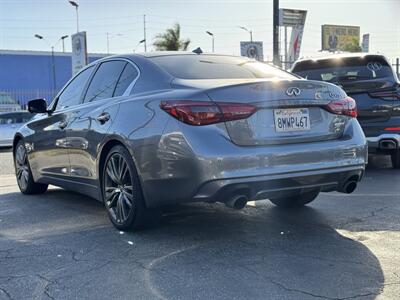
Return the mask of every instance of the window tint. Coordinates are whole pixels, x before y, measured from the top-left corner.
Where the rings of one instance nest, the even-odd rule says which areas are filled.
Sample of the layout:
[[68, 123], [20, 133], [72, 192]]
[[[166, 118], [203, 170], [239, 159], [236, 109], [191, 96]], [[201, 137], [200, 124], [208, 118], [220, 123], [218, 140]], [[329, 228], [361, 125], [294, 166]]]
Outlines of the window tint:
[[283, 78], [296, 79], [293, 75], [267, 64], [243, 58], [226, 56], [202, 55], [176, 55], [174, 56], [162, 56], [150, 58], [156, 63], [174, 77], [184, 79], [235, 79], [258, 78], [271, 78], [276, 77]]
[[80, 102], [83, 90], [91, 74], [93, 67], [89, 67], [77, 75], [73, 80], [66, 88], [58, 98], [57, 106], [57, 110], [79, 104]]
[[326, 59], [318, 61], [304, 61], [297, 63], [293, 69], [293, 73], [310, 80], [314, 80], [325, 81], [333, 83], [343, 83], [349, 81], [366, 80], [387, 77], [394, 77], [390, 65], [382, 58], [372, 56], [374, 57], [358, 57], [346, 58]]
[[122, 61], [109, 61], [101, 63], [92, 80], [87, 91], [84, 102], [87, 102], [99, 100], [112, 97], [117, 82], [119, 78], [122, 71], [126, 64], [126, 62]]
[[126, 90], [133, 80], [135, 80], [138, 75], [138, 72], [135, 67], [133, 67], [129, 62], [125, 67], [120, 77], [116, 86], [115, 91], [113, 96], [115, 97], [123, 95], [123, 94]]

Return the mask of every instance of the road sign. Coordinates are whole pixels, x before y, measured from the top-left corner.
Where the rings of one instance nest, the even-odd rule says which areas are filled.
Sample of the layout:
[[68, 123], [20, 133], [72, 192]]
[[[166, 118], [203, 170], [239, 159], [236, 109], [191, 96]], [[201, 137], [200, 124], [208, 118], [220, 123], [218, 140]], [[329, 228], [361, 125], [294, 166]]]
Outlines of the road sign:
[[367, 34], [363, 34], [362, 39], [362, 52], [369, 52], [369, 47], [370, 35], [369, 33]]
[[285, 26], [292, 27], [302, 25], [304, 26], [307, 13], [307, 11], [306, 10], [302, 10], [290, 9], [283, 8], [279, 10], [279, 25], [281, 26]]
[[240, 42], [241, 52], [241, 56], [245, 56], [251, 58], [261, 61], [263, 61], [263, 42], [261, 41], [242, 41]]

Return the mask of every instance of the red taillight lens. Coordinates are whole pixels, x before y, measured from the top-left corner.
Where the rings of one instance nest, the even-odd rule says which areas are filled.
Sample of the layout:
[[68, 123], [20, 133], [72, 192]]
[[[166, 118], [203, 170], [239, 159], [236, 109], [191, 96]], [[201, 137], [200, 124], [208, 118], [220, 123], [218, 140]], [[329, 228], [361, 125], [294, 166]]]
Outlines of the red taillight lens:
[[356, 103], [354, 99], [350, 97], [346, 97], [346, 98], [340, 100], [336, 100], [331, 102], [325, 106], [323, 107], [327, 110], [332, 113], [340, 115], [344, 115], [356, 118], [357, 116], [357, 110]]
[[221, 122], [230, 121], [248, 118], [250, 116], [256, 111], [256, 107], [248, 104], [240, 103], [212, 102], [184, 100], [172, 100], [170, 101], [163, 101], [160, 105], [161, 109], [167, 112], [172, 116], [185, 123], [198, 126], [214, 124]]
[[389, 127], [383, 129], [386, 131], [400, 131], [400, 126], [398, 127]]

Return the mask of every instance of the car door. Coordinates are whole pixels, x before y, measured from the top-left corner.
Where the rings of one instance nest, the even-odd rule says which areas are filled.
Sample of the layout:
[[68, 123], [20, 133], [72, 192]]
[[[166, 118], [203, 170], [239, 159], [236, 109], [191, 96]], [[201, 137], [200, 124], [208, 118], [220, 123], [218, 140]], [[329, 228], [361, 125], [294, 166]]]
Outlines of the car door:
[[70, 167], [66, 136], [67, 119], [69, 119], [72, 112], [81, 102], [82, 98], [82, 94], [89, 78], [93, 70], [93, 67], [88, 67], [73, 78], [55, 99], [50, 107], [50, 113], [36, 116], [27, 126], [33, 133], [26, 138], [31, 145], [32, 150], [29, 154], [29, 159], [32, 170], [38, 176], [35, 178], [44, 177], [60, 177], [64, 178], [70, 175]]
[[138, 75], [137, 69], [130, 63], [124, 60], [112, 59], [114, 60], [105, 61], [100, 64], [92, 78], [84, 97], [84, 102], [78, 109], [74, 111], [74, 116], [69, 123], [67, 130], [67, 135], [69, 151], [69, 156], [71, 168], [71, 177], [80, 183], [91, 185], [96, 185], [98, 177], [97, 172], [97, 157], [99, 145], [105, 137], [113, 121], [117, 114], [119, 106], [117, 101], [112, 98], [121, 97], [128, 86]]

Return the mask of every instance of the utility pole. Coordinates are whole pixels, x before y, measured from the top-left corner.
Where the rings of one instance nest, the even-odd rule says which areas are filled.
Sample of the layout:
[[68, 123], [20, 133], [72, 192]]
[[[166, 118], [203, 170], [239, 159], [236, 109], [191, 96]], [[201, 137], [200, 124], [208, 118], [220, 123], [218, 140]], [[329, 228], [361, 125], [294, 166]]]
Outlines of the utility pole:
[[146, 16], [144, 13], [143, 18], [143, 24], [144, 28], [143, 26], [144, 32], [144, 51], [147, 52], [147, 45], [146, 30]]
[[273, 63], [278, 66], [280, 67], [281, 65], [279, 54], [279, 0], [273, 0]]
[[56, 76], [55, 63], [54, 50], [54, 46], [51, 46], [52, 63], [53, 82], [53, 90], [52, 92], [53, 94], [56, 93]]

